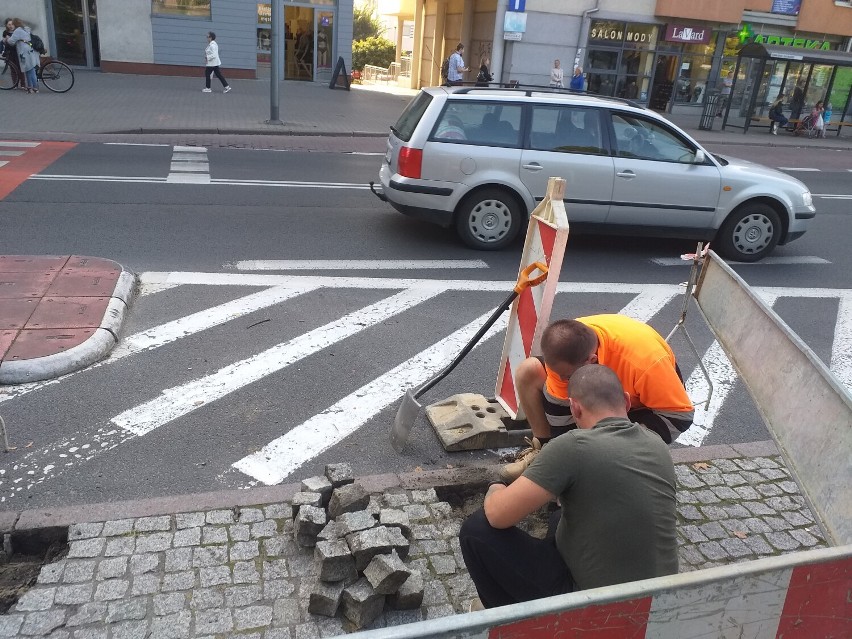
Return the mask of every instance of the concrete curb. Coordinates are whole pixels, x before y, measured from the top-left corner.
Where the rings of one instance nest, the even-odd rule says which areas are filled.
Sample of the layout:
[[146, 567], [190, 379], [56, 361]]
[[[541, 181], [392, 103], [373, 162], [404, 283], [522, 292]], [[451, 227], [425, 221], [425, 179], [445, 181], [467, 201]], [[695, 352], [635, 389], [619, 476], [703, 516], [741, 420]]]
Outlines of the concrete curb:
[[128, 305], [131, 301], [136, 287], [137, 276], [120, 265], [122, 271], [117, 281], [108, 306], [98, 329], [84, 342], [66, 351], [49, 356], [19, 361], [5, 361], [0, 364], [0, 384], [9, 385], [48, 380], [88, 367], [108, 355], [117, 343]]
[[[163, 515], [202, 510], [238, 508], [287, 501], [301, 490], [299, 482], [273, 486], [172, 496], [128, 501], [17, 511], [0, 511], [0, 533], [30, 531], [42, 528], [63, 527], [74, 524]], [[481, 464], [459, 468], [415, 472], [382, 474], [362, 477], [355, 480], [371, 493], [381, 492], [394, 488], [416, 490], [448, 486], [483, 486], [497, 477], [498, 464]], [[672, 458], [676, 464], [723, 459], [766, 456], [780, 454], [773, 440], [741, 444], [709, 446], [696, 448], [672, 449]]]

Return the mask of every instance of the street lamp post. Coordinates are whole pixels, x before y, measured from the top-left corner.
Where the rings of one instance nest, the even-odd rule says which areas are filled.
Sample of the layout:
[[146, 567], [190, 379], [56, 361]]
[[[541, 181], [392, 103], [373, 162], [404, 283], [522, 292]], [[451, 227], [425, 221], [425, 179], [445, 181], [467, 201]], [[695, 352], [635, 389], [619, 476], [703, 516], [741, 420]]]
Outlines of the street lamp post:
[[280, 93], [280, 75], [283, 64], [282, 47], [280, 41], [281, 27], [283, 20], [282, 4], [283, 0], [272, 0], [271, 15], [271, 58], [270, 81], [270, 117], [267, 124], [283, 124], [279, 117]]

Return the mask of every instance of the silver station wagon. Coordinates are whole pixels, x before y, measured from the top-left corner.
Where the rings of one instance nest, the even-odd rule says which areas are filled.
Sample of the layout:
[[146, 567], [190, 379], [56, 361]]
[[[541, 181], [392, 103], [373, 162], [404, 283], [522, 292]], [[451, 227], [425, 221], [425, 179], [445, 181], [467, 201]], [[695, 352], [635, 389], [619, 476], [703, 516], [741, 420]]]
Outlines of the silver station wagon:
[[750, 262], [761, 260], [777, 246], [801, 237], [816, 214], [811, 195], [805, 184], [779, 171], [741, 160], [713, 155], [683, 131], [655, 112], [626, 100], [543, 90], [457, 87], [426, 87], [414, 98], [391, 129], [379, 175], [382, 189], [373, 192], [400, 212], [448, 227], [454, 225], [461, 239], [471, 247], [486, 250], [503, 248], [514, 240], [545, 191], [549, 176], [559, 176], [567, 180], [565, 203], [572, 232], [680, 237], [712, 241], [714, 250], [730, 260]]

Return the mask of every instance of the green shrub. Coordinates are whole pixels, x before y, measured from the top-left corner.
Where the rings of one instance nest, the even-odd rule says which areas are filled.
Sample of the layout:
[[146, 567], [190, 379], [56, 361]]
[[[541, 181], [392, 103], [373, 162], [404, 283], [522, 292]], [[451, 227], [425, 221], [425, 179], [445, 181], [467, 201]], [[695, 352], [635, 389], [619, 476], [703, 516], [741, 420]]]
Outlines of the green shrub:
[[371, 7], [366, 6], [354, 7], [353, 14], [353, 41], [363, 40], [372, 37], [377, 37], [383, 34], [384, 28], [380, 20]]
[[356, 70], [363, 70], [365, 65], [371, 65], [386, 68], [395, 60], [396, 51], [394, 43], [382, 37], [369, 37], [365, 39], [353, 42], [352, 61], [352, 67]]

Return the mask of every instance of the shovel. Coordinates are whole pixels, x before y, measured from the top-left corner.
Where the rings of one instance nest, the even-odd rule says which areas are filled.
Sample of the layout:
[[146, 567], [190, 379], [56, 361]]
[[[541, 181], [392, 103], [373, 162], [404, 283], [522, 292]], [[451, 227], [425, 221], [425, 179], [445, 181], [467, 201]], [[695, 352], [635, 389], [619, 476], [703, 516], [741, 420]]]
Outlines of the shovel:
[[[547, 278], [548, 266], [542, 262], [536, 262], [523, 269], [513, 290], [509, 295], [455, 358], [442, 370], [415, 390], [409, 389], [406, 393], [399, 407], [391, 433], [390, 437], [392, 445], [397, 452], [401, 452], [407, 442], [410, 432], [422, 406], [416, 399], [422, 395], [449, 374], [477, 343], [486, 332], [511, 305], [517, 296], [527, 288], [541, 283]], [[531, 274], [537, 270], [542, 273], [534, 278], [530, 279]]]

